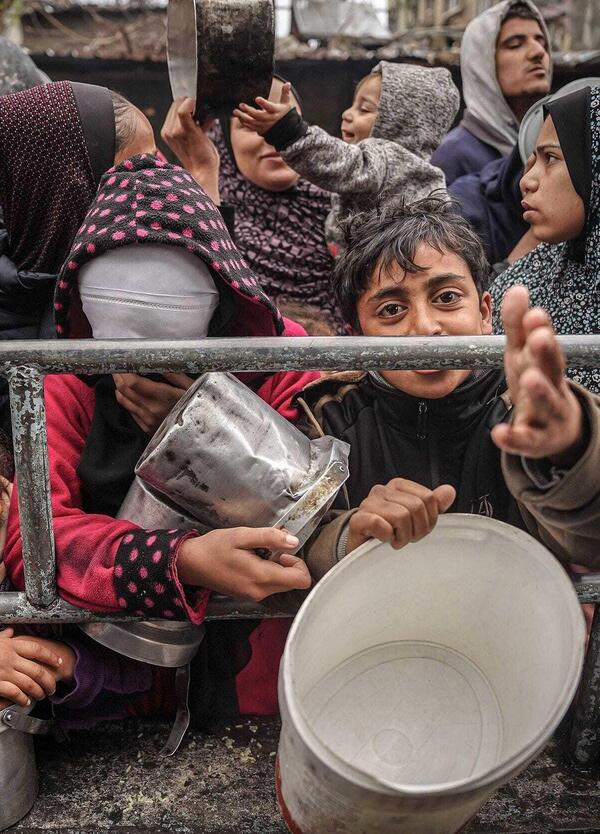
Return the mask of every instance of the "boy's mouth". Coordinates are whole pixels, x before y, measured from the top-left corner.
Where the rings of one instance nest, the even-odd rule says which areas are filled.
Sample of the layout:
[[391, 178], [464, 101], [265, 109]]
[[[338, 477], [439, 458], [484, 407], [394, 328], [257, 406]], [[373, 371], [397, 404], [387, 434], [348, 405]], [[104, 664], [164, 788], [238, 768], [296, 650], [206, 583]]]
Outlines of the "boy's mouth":
[[353, 142], [355, 139], [355, 134], [352, 132], [347, 130], [342, 127], [341, 131], [343, 140], [347, 142]]

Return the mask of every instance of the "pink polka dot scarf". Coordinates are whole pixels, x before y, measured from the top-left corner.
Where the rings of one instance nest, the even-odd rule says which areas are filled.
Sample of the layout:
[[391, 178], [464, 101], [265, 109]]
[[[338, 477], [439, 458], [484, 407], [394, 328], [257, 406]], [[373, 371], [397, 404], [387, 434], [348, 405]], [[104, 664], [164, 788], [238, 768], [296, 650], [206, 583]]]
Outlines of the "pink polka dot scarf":
[[219, 211], [204, 191], [185, 170], [144, 153], [108, 170], [102, 179], [96, 198], [76, 236], [73, 246], [59, 277], [55, 299], [55, 320], [59, 336], [74, 335], [75, 306], [79, 305], [77, 285], [78, 270], [86, 263], [105, 252], [125, 245], [151, 243], [184, 247], [207, 264], [217, 284], [224, 285], [232, 291], [235, 307], [235, 313], [228, 327], [228, 335], [280, 335], [283, 331], [283, 321], [277, 309], [260, 287], [254, 275], [232, 241]]
[[[0, 98], [0, 202], [10, 241], [10, 256], [19, 269], [56, 274], [62, 266], [77, 231], [94, 197], [98, 182], [94, 175], [96, 156], [109, 159], [103, 170], [110, 165], [114, 156], [114, 119], [109, 91], [101, 87], [58, 82], [19, 92]], [[110, 139], [101, 147], [90, 149], [86, 141], [86, 127], [82, 122], [78, 106], [78, 93], [95, 112], [93, 135]], [[112, 133], [113, 147], [108, 147]]]

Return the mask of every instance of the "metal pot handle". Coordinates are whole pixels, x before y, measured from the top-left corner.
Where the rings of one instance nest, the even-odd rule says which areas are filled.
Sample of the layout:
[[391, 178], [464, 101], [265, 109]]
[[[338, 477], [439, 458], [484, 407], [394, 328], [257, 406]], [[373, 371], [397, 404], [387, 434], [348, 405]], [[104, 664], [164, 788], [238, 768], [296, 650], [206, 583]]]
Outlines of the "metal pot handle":
[[51, 735], [63, 737], [64, 735], [55, 721], [42, 719], [33, 717], [28, 714], [21, 711], [18, 707], [10, 706], [0, 712], [0, 722], [14, 730], [33, 735]]

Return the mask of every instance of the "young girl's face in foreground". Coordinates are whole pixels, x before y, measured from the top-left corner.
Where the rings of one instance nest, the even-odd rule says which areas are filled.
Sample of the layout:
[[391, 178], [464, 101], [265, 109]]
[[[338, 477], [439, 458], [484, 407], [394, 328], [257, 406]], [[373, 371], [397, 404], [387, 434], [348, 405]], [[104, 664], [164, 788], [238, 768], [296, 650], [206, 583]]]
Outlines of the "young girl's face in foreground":
[[371, 74], [357, 85], [352, 106], [343, 113], [341, 129], [343, 140], [350, 144], [356, 144], [370, 136], [377, 116], [381, 91], [381, 74]]

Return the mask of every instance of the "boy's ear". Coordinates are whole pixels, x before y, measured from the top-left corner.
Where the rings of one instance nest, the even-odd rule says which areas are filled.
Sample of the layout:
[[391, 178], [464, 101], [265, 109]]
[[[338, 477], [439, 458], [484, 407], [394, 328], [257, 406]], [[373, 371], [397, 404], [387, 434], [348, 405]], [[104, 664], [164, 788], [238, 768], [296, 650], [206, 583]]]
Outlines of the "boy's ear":
[[491, 335], [493, 331], [492, 320], [492, 313], [493, 303], [492, 298], [489, 292], [483, 292], [480, 304], [480, 311], [482, 319], [482, 335]]

